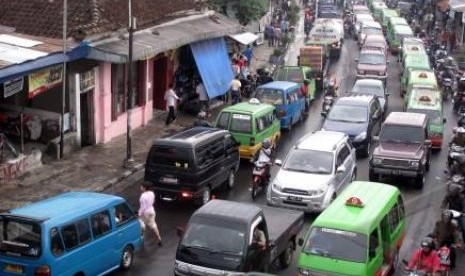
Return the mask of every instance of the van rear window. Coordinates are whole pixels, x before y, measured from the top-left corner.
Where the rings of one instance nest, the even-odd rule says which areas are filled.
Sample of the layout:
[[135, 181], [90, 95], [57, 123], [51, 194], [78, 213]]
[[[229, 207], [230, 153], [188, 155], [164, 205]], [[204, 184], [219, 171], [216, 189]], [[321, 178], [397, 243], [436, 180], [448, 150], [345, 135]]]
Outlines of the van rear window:
[[251, 117], [250, 115], [238, 114], [233, 114], [231, 123], [229, 131], [233, 132], [244, 133], [250, 134], [252, 131], [252, 122]]
[[181, 148], [164, 147], [158, 146], [154, 146], [151, 151], [151, 160], [152, 164], [157, 165], [182, 169], [189, 169], [189, 165], [190, 161], [189, 156], [191, 156], [189, 150]]
[[13, 256], [32, 258], [36, 258], [40, 257], [42, 251], [41, 236], [41, 228], [38, 222], [22, 220], [5, 216], [0, 216], [0, 254], [6, 254]]

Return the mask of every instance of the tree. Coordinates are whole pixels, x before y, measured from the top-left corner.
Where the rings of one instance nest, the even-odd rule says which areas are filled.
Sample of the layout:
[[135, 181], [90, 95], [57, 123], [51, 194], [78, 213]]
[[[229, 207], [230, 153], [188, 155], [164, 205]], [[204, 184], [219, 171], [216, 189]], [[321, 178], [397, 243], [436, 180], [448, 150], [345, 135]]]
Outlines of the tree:
[[244, 26], [253, 21], [259, 20], [266, 12], [266, 8], [267, 0], [238, 0], [233, 7], [236, 11], [235, 16], [239, 21]]

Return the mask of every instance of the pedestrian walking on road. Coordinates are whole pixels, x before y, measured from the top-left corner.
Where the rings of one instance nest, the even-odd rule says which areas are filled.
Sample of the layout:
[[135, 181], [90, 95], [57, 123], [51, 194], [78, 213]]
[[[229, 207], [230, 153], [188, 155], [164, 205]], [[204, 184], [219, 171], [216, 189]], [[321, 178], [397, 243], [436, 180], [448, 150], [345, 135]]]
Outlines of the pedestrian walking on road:
[[200, 108], [201, 112], [203, 110], [206, 114], [207, 116], [211, 115], [209, 113], [210, 108], [209, 107], [209, 100], [205, 86], [203, 82], [201, 80], [200, 82], [196, 88], [196, 93], [197, 93], [199, 98]]
[[168, 115], [166, 119], [165, 125], [168, 126], [171, 122], [176, 120], [177, 118], [175, 112], [175, 108], [177, 101], [179, 98], [176, 94], [173, 89], [174, 88], [174, 84], [172, 82], [169, 86], [169, 88], [165, 93], [164, 99], [166, 102], [168, 110]]
[[232, 101], [232, 105], [236, 104], [240, 102], [241, 102], [241, 95], [240, 91], [242, 84], [241, 84], [239, 75], [237, 75], [232, 81], [230, 85], [231, 95]]
[[143, 232], [144, 234], [147, 227], [153, 231], [157, 239], [157, 243], [161, 248], [162, 244], [161, 238], [155, 219], [156, 215], [154, 207], [155, 200], [155, 196], [154, 192], [150, 190], [150, 182], [144, 182], [141, 186], [140, 207], [138, 212], [139, 218]]

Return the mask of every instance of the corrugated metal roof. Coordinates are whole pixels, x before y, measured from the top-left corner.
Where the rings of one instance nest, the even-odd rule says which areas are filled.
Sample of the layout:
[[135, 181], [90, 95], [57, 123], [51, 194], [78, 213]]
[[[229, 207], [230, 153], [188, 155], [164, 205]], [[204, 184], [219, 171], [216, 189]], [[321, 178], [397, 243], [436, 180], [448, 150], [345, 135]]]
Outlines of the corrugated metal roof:
[[[150, 58], [162, 52], [173, 49], [198, 41], [240, 33], [242, 26], [235, 21], [217, 14], [209, 13], [198, 14], [171, 21], [159, 26], [134, 33], [133, 42], [134, 49], [133, 56], [134, 60], [141, 60]], [[128, 49], [127, 34], [123, 39], [119, 38], [114, 38], [109, 41], [97, 42], [90, 45], [98, 49], [112, 53], [123, 55], [127, 55]]]

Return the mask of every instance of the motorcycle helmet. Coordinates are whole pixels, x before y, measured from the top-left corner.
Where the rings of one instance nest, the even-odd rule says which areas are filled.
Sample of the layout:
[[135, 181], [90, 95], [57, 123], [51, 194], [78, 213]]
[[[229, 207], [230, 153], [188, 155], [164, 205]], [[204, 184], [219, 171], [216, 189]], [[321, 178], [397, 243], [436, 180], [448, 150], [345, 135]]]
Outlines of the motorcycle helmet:
[[202, 110], [202, 112], [201, 110], [198, 114], [198, 118], [203, 119], [207, 118], [206, 117], [206, 112]]
[[263, 140], [262, 145], [263, 148], [268, 149], [271, 147], [271, 140], [268, 138], [267, 138]]
[[459, 127], [455, 129], [456, 133], [459, 134], [464, 134], [465, 132], [465, 128], [463, 127]]
[[434, 248], [434, 244], [433, 239], [428, 237], [423, 240], [422, 240], [421, 244], [421, 248], [424, 249], [428, 249], [432, 250]]
[[448, 194], [452, 196], [456, 196], [460, 194], [461, 193], [463, 189], [461, 185], [453, 183], [452, 183], [448, 185]]

